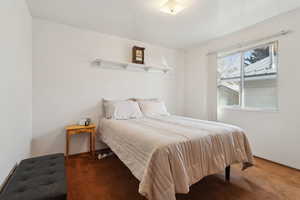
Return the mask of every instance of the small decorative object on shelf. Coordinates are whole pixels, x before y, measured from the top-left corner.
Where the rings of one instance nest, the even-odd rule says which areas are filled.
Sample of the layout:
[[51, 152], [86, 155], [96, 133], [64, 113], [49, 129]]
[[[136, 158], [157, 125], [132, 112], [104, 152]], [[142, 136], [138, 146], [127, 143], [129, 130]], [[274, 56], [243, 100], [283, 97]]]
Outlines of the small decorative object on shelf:
[[141, 47], [134, 46], [132, 49], [132, 62], [138, 64], [145, 64], [144, 61], [144, 52], [145, 48]]

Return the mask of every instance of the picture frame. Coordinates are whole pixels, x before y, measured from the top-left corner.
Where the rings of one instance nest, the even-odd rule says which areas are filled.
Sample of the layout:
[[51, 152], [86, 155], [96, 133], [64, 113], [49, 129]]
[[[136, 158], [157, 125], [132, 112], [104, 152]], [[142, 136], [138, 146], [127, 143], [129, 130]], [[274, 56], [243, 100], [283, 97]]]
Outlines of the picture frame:
[[143, 47], [133, 46], [132, 51], [132, 63], [141, 64], [145, 64], [144, 59], [144, 54], [145, 48]]

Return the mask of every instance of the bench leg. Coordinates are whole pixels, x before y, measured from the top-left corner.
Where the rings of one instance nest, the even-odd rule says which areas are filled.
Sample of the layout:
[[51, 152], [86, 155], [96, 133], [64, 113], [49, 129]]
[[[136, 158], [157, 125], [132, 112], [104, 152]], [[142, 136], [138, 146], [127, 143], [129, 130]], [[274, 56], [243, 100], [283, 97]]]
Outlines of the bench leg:
[[225, 170], [225, 177], [226, 181], [230, 181], [230, 165], [226, 167]]

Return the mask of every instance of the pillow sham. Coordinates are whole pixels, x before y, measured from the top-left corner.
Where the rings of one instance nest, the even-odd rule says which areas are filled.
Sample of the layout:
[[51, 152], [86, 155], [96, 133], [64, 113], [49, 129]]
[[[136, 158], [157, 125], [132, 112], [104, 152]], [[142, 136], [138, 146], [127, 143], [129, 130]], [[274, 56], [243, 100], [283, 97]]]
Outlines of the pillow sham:
[[162, 101], [154, 101], [144, 100], [142, 101], [138, 101], [140, 107], [143, 114], [146, 115], [165, 115], [169, 116], [170, 115], [169, 112], [168, 112], [164, 102]]
[[130, 100], [108, 100], [104, 99], [103, 102], [104, 107], [105, 117], [109, 119], [126, 119], [139, 118], [143, 116], [143, 115], [139, 107], [138, 103]]

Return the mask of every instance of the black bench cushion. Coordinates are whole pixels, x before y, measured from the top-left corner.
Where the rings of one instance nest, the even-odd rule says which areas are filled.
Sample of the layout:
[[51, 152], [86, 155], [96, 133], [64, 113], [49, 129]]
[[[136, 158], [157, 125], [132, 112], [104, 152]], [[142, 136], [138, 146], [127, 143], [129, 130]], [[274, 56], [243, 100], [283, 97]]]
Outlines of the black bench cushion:
[[67, 193], [66, 182], [65, 168], [64, 161], [64, 154], [54, 154], [51, 155], [33, 158], [27, 159], [22, 161], [16, 169], [15, 173], [12, 176], [0, 196], [0, 200], [66, 200]]

